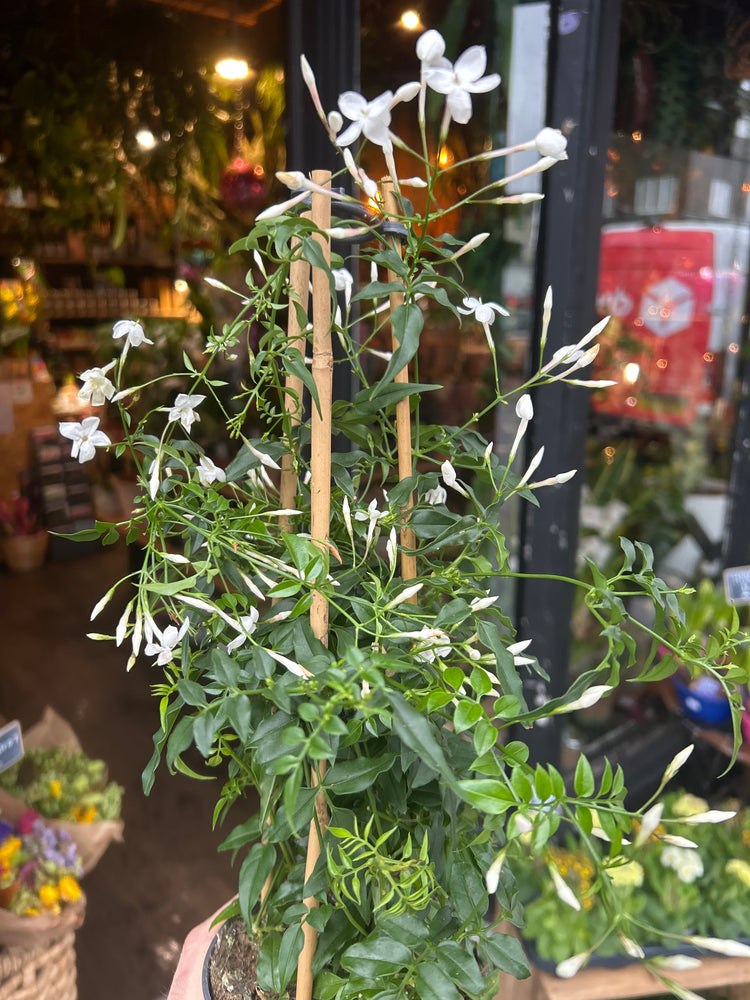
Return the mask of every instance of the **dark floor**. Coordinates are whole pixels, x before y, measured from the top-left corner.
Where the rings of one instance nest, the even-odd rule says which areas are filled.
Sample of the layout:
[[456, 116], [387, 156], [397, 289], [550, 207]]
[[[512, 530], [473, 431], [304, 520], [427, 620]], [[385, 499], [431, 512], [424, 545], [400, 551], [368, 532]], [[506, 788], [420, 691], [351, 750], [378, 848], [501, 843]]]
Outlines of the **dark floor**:
[[215, 785], [159, 770], [153, 792], [146, 798], [141, 789], [141, 771], [152, 753], [152, 735], [158, 725], [157, 706], [147, 686], [160, 675], [141, 665], [126, 673], [127, 650], [85, 638], [88, 631], [112, 632], [122, 606], [118, 601], [92, 624], [89, 611], [114, 581], [128, 571], [128, 555], [124, 544], [88, 555], [47, 562], [43, 568], [28, 573], [11, 573], [0, 565], [0, 608], [2, 612], [2, 643], [0, 647], [0, 713], [28, 727], [37, 721], [45, 705], [50, 705], [74, 726], [85, 752], [108, 762], [111, 777], [124, 787], [125, 842], [112, 845], [84, 882], [88, 902], [86, 920], [77, 937], [79, 1000], [156, 1000], [167, 992], [184, 934], [233, 895], [233, 875], [229, 856], [214, 850], [224, 834], [210, 831]]

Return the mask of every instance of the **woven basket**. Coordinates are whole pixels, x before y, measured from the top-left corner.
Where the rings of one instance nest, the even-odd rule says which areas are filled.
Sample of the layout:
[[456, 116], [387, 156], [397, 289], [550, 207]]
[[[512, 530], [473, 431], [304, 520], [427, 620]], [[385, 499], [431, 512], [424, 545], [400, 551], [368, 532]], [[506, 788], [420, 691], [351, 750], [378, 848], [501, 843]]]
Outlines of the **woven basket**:
[[29, 948], [13, 947], [0, 950], [0, 1000], [77, 1000], [76, 975], [75, 933], [69, 930], [64, 936], [50, 943]]

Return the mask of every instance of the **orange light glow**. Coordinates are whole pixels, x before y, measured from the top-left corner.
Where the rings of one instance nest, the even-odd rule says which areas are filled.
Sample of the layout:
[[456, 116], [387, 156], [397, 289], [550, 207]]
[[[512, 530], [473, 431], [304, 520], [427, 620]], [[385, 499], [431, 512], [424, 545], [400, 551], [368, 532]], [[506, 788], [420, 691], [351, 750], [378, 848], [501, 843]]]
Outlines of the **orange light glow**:
[[642, 133], [639, 131], [632, 131], [631, 138], [634, 143], [639, 143], [642, 139]]
[[444, 168], [450, 165], [455, 161], [455, 157], [450, 147], [443, 145], [440, 150], [438, 156], [438, 165], [440, 168]]
[[659, 358], [656, 362], [656, 367], [663, 370], [668, 367], [668, 363], [667, 359], [663, 358]]

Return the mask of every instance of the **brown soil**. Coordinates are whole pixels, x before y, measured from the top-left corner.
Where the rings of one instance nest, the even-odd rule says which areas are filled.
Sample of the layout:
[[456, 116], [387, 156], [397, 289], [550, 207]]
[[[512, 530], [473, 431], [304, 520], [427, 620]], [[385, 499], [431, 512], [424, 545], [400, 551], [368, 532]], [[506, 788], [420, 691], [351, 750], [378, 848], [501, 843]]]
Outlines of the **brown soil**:
[[[277, 1000], [278, 994], [266, 992], [259, 987], [256, 981], [256, 967], [259, 949], [257, 943], [248, 936], [243, 919], [238, 917], [226, 922], [218, 932], [209, 962], [209, 979], [212, 1000]], [[294, 994], [292, 990], [288, 996], [294, 1000]]]

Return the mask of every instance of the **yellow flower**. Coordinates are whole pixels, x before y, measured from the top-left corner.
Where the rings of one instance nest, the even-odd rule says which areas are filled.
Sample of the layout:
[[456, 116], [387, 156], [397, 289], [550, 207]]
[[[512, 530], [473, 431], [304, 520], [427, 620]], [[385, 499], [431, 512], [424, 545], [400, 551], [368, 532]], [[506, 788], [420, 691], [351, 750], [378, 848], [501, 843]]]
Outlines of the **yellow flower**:
[[638, 861], [632, 860], [619, 865], [614, 865], [607, 869], [607, 873], [614, 885], [622, 888], [637, 887], [642, 886], [644, 875], [644, 869]]
[[728, 861], [725, 866], [725, 871], [730, 874], [736, 875], [745, 886], [750, 887], [750, 862], [735, 858]]
[[58, 888], [60, 897], [64, 902], [71, 903], [77, 901], [81, 896], [81, 890], [80, 886], [75, 878], [71, 876], [62, 876], [58, 884]]
[[672, 807], [672, 812], [676, 816], [688, 817], [709, 811], [709, 804], [703, 799], [689, 793], [684, 793], [680, 798], [675, 801]]
[[41, 886], [39, 890], [39, 897], [41, 902], [45, 909], [49, 909], [59, 913], [60, 891], [58, 887], [48, 883]]
[[96, 819], [97, 815], [96, 807], [92, 805], [84, 806], [78, 805], [73, 807], [71, 811], [74, 821], [81, 823], [91, 823]]
[[58, 779], [54, 779], [50, 781], [49, 788], [49, 793], [52, 798], [59, 798], [62, 794], [62, 787], [61, 783]]
[[21, 839], [13, 836], [8, 836], [0, 845], [0, 865], [5, 869], [10, 868], [16, 854], [22, 845]]

